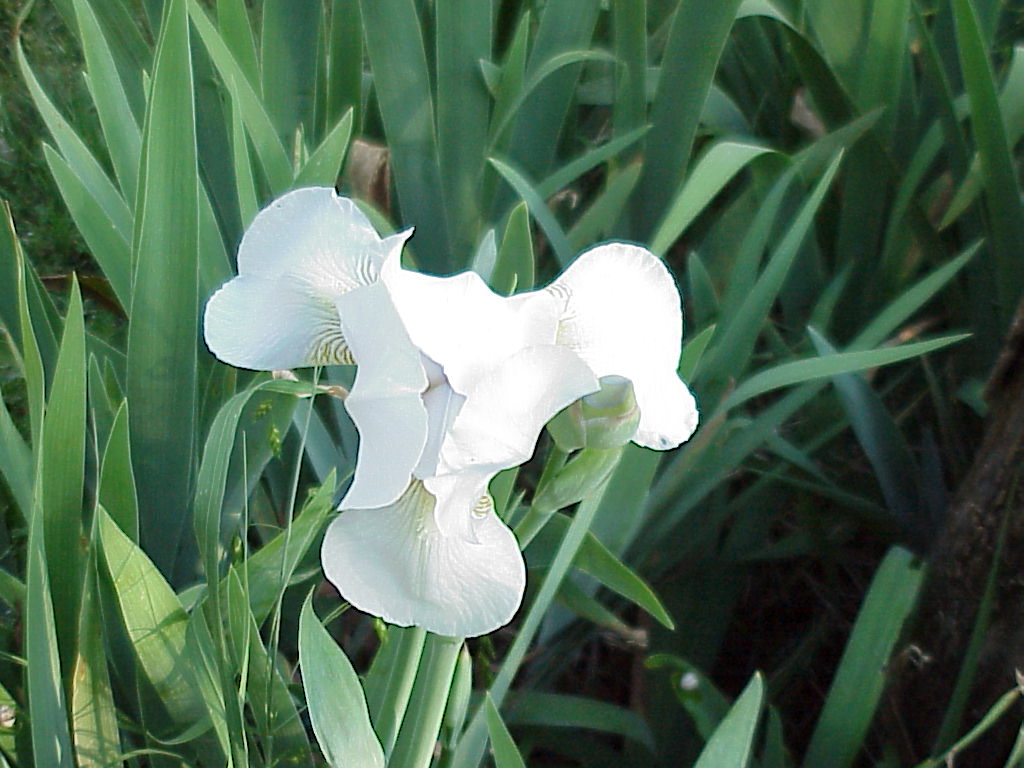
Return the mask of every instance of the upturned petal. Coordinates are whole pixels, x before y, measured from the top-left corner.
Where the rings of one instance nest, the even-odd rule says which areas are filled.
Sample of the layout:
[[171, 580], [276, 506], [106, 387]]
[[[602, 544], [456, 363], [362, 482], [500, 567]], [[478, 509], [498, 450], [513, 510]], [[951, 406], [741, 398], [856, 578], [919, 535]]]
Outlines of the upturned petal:
[[[415, 479], [397, 501], [382, 509], [351, 509], [342, 513], [327, 529], [321, 552], [325, 574], [348, 602], [360, 609], [399, 626], [417, 625], [437, 634], [460, 637], [483, 635], [509, 622], [519, 606], [525, 586], [525, 568], [515, 536], [496, 515], [486, 489], [489, 476], [469, 473], [442, 485], [437, 496]], [[461, 521], [447, 532], [437, 525], [436, 517], [452, 517]]]
[[358, 366], [353, 386], [345, 401], [345, 406], [358, 430], [360, 437], [354, 480], [341, 504], [343, 508], [367, 508], [384, 506], [393, 502], [402, 494], [427, 442], [428, 414], [422, 395], [429, 383], [421, 353], [412, 343], [383, 282], [350, 290], [337, 299], [337, 309], [354, 358]]
[[353, 289], [377, 281], [381, 265], [389, 254], [400, 252], [410, 231], [382, 239], [351, 200], [338, 196], [332, 188], [303, 188], [283, 195], [257, 214], [244, 235], [238, 253], [239, 275], [223, 286], [208, 302], [203, 325], [208, 347], [219, 359], [238, 367], [266, 370], [352, 362], [335, 307], [335, 298]]
[[580, 397], [599, 388], [597, 380], [584, 361], [569, 349], [554, 344], [522, 349], [478, 375], [472, 382], [460, 411], [449, 429], [442, 445], [436, 474], [440, 475], [468, 470], [494, 472], [521, 464], [531, 457], [544, 424], [559, 411]]
[[428, 356], [443, 366], [446, 377], [457, 391], [466, 394], [475, 380], [512, 355], [529, 346], [554, 344], [561, 305], [554, 297], [539, 291], [505, 298], [493, 292], [475, 272], [466, 272], [442, 278], [402, 269], [397, 255], [387, 259], [381, 270], [381, 280], [387, 284], [414, 343]]
[[623, 243], [613, 243], [596, 247], [584, 253], [545, 290], [562, 302], [557, 341], [577, 353], [591, 368], [596, 376], [619, 375], [632, 380], [640, 413], [640, 422], [634, 441], [642, 446], [662, 450], [675, 447], [689, 438], [697, 425], [698, 415], [692, 395], [676, 373], [681, 348], [682, 318], [678, 289], [664, 264], [647, 249]]

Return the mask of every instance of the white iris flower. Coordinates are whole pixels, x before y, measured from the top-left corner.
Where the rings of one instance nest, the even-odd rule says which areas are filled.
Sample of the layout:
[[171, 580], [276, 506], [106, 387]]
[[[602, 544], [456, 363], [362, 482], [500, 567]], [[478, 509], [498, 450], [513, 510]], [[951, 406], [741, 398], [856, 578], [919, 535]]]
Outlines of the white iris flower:
[[473, 637], [508, 623], [520, 604], [525, 584], [524, 564], [514, 535], [496, 515], [486, 488], [496, 473], [530, 458], [543, 425], [558, 411], [598, 387], [597, 377], [615, 373], [632, 379], [642, 416], [634, 441], [651, 448], [671, 448], [690, 437], [698, 419], [692, 396], [675, 373], [680, 348], [681, 320], [678, 291], [662, 263], [643, 248], [615, 243], [587, 251], [549, 288], [507, 298], [494, 294], [474, 272], [439, 278], [405, 270], [400, 265], [401, 250], [411, 230], [382, 239], [355, 205], [329, 188], [307, 188], [288, 193], [259, 213], [243, 237], [238, 256], [239, 274], [210, 298], [205, 315], [206, 343], [219, 359], [239, 367], [268, 370], [317, 365], [358, 364], [355, 382], [345, 404], [359, 432], [360, 444], [353, 481], [323, 541], [322, 558], [326, 576], [354, 606], [398, 625], [417, 625], [439, 634]]

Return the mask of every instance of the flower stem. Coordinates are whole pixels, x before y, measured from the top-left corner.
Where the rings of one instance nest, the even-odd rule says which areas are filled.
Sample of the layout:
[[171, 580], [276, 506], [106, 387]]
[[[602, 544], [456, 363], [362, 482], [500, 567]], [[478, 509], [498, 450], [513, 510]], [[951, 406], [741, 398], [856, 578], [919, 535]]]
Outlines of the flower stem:
[[[597, 511], [600, 506], [611, 475], [609, 470], [593, 492], [580, 503], [567, 532], [562, 540], [540, 587], [489, 691], [490, 695], [496, 706], [500, 706], [561, 583], [592, 524]], [[484, 706], [478, 706], [469, 725], [460, 739], [451, 765], [455, 768], [470, 768], [479, 764], [485, 750], [487, 739], [487, 730]], [[620, 458], [622, 449], [616, 449]]]
[[417, 667], [421, 658], [425, 639], [425, 631], [417, 627], [391, 627], [387, 642], [393, 645], [381, 649], [368, 674], [365, 686], [371, 718], [386, 755], [391, 755], [409, 701]]
[[453, 677], [462, 644], [462, 639], [429, 634], [425, 644], [406, 713], [389, 764], [389, 768], [427, 768], [433, 756]]

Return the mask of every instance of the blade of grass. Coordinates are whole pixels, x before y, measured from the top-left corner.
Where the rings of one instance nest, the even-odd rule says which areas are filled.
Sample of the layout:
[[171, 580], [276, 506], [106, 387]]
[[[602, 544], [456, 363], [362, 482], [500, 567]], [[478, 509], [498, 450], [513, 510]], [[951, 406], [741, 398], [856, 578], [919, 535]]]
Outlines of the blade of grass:
[[489, 694], [485, 694], [485, 708], [488, 731], [496, 768], [526, 768], [525, 762], [501, 717]]
[[297, 173], [295, 180], [295, 187], [312, 186], [336, 186], [347, 153], [352, 132], [353, 114], [351, 108], [341, 118], [324, 139]]
[[1024, 260], [1020, 259], [1019, 246], [1024, 240], [1024, 211], [1021, 206], [1020, 190], [1000, 108], [992, 70], [976, 9], [969, 0], [954, 0], [957, 40], [964, 81], [970, 102], [971, 125], [981, 161], [982, 174], [988, 217], [988, 228], [993, 257], [993, 268], [1001, 317], [1006, 323], [1011, 318], [1024, 286]]
[[131, 460], [131, 447], [129, 435], [129, 427], [128, 402], [124, 400], [116, 412], [102, 459], [97, 495], [97, 501], [110, 515], [122, 531], [137, 544], [139, 536], [137, 496]]
[[760, 673], [756, 673], [712, 735], [697, 761], [694, 768], [745, 768], [750, 760], [752, 754], [754, 740], [763, 705], [764, 687]]
[[829, 377], [891, 364], [929, 353], [969, 338], [971, 334], [959, 334], [931, 340], [878, 349], [838, 353], [830, 356], [810, 358], [778, 364], [769, 369], [755, 374], [741, 383], [726, 399], [722, 406], [723, 410], [734, 408], [752, 398], [778, 388], [819, 378]]
[[878, 567], [858, 615], [806, 753], [802, 768], [844, 768], [852, 763], [860, 750], [880, 699], [886, 678], [886, 668], [905, 621], [914, 606], [923, 577], [923, 569], [909, 551], [893, 546]]

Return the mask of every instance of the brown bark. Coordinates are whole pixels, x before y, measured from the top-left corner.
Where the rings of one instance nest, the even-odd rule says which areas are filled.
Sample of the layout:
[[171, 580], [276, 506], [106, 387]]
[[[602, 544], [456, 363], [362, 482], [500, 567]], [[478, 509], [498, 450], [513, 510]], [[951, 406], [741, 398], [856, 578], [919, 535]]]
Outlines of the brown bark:
[[[966, 712], [956, 735], [975, 724], [1001, 695], [1016, 684], [1015, 670], [1024, 668], [1024, 304], [1022, 300], [999, 360], [986, 386], [986, 400], [989, 405], [982, 441], [950, 506], [944, 528], [935, 542], [917, 622], [907, 646], [895, 665], [890, 714], [908, 755], [916, 762], [929, 754], [950, 700], [970, 639], [1002, 535], [1003, 544], [996, 572], [994, 602]], [[1021, 721], [1010, 714], [974, 748], [957, 759], [955, 765], [1003, 765]]]

